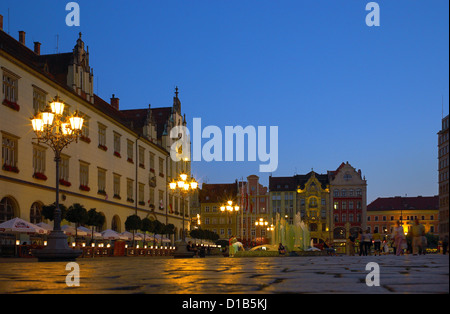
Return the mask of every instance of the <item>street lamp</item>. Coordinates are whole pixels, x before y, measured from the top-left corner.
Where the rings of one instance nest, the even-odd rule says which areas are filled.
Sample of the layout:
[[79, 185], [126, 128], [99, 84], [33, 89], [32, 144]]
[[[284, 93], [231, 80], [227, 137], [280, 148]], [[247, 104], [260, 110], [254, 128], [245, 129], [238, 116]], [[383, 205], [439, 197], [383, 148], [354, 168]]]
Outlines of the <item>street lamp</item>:
[[[260, 231], [261, 244], [263, 244], [262, 237], [262, 232], [263, 226], [267, 226], [268, 224], [269, 223], [262, 218], [260, 218], [258, 222], [257, 220], [255, 223], [256, 228], [257, 226], [261, 226]], [[268, 231], [270, 227], [268, 227], [267, 229]]]
[[54, 216], [54, 227], [48, 237], [48, 245], [43, 249], [34, 251], [33, 254], [38, 257], [38, 261], [59, 261], [74, 260], [81, 255], [82, 251], [70, 249], [68, 245], [67, 237], [61, 229], [61, 211], [59, 207], [59, 168], [62, 150], [72, 142], [77, 141], [83, 125], [83, 118], [79, 116], [77, 111], [70, 117], [64, 116], [64, 110], [65, 104], [57, 95], [50, 104], [48, 104], [44, 110], [36, 114], [31, 120], [32, 126], [37, 138], [38, 144], [42, 143], [53, 149], [56, 166], [56, 198]]
[[[169, 183], [169, 187], [172, 192], [180, 194], [183, 198], [188, 197], [190, 193], [194, 191], [198, 188], [198, 183], [192, 177], [191, 180], [187, 181], [188, 177], [187, 174], [180, 174], [180, 177], [178, 181], [174, 181]], [[185, 218], [185, 214], [183, 211], [182, 230], [182, 238], [180, 242], [177, 246], [173, 257], [192, 257], [195, 253], [187, 249], [187, 244], [185, 241], [186, 234], [185, 233], [184, 222]]]
[[[229, 200], [228, 199], [226, 206], [225, 204], [221, 206], [220, 207], [221, 212], [227, 212], [227, 221], [228, 219], [228, 214], [232, 214], [234, 212], [237, 214], [239, 212], [240, 208], [238, 205], [234, 205], [233, 207], [233, 201]], [[237, 219], [236, 217], [236, 233], [238, 232], [238, 228]], [[228, 225], [228, 220], [227, 223]]]

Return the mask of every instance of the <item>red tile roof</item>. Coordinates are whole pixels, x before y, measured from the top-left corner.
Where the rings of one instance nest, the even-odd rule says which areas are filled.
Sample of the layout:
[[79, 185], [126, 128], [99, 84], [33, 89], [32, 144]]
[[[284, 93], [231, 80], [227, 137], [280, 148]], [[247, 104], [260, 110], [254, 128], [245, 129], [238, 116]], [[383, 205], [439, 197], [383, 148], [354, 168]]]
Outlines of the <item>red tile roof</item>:
[[205, 203], [225, 203], [229, 200], [236, 201], [237, 195], [237, 183], [225, 184], [211, 184], [203, 183], [202, 188], [199, 192], [199, 201]]
[[367, 207], [367, 211], [400, 210], [439, 210], [439, 198], [436, 194], [436, 196], [431, 196], [405, 197], [395, 196], [397, 197], [378, 198], [371, 203]]

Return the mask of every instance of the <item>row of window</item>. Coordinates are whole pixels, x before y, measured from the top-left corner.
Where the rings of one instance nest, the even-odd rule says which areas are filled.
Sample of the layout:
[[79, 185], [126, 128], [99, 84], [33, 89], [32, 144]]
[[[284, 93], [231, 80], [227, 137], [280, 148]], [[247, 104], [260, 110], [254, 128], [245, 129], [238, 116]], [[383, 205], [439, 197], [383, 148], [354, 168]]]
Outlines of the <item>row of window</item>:
[[362, 208], [362, 202], [360, 201], [335, 201], [334, 204], [333, 208], [336, 210], [348, 210], [346, 209], [352, 210], [356, 208], [356, 209], [361, 210]]
[[439, 147], [438, 153], [438, 157], [441, 157], [447, 154], [448, 154], [448, 145], [446, 145], [444, 146], [440, 148]]
[[[205, 206], [204, 208], [204, 212], [207, 213], [215, 213], [220, 211], [218, 206]], [[265, 207], [260, 207], [259, 209], [258, 207], [258, 212], [264, 214], [266, 211]], [[245, 211], [244, 207], [239, 210]]]
[[[230, 237], [234, 234], [232, 234], [232, 230], [231, 228], [225, 229], [226, 228], [215, 229], [215, 228], [211, 230], [213, 232], [219, 234], [220, 237]], [[256, 233], [260, 236], [265, 237], [266, 235], [266, 230], [263, 229], [261, 230], [256, 231], [255, 229], [251, 229], [250, 235], [252, 236], [250, 237], [256, 237]], [[244, 239], [247, 235], [247, 229], [243, 229], [242, 232], [242, 236]], [[225, 233], [226, 231], [226, 235]]]
[[347, 197], [358, 196], [362, 196], [362, 189], [359, 189], [359, 188], [355, 190], [351, 189], [341, 189], [343, 190], [335, 189], [333, 192], [333, 196], [336, 197]]
[[338, 214], [334, 214], [334, 222], [336, 223], [355, 222], [362, 222], [361, 218], [361, 214], [357, 213], [356, 216], [352, 213], [349, 213], [348, 215], [345, 213], [344, 213], [340, 215]]
[[[2, 132], [2, 156], [3, 170], [14, 172], [18, 172], [17, 163], [18, 138]], [[138, 182], [138, 203], [141, 205], [147, 205], [151, 207], [163, 207], [164, 199], [164, 191], [159, 189], [158, 194], [157, 203], [155, 197], [155, 192], [156, 183], [154, 175], [150, 171], [149, 176], [148, 200], [145, 196], [146, 183]], [[33, 155], [32, 159], [34, 172], [33, 177], [40, 180], [48, 180], [45, 174], [46, 168], [46, 154], [47, 148], [34, 143], [33, 148]], [[79, 189], [86, 192], [91, 190], [89, 179], [90, 166], [89, 162], [79, 161]], [[60, 164], [60, 170], [59, 183], [63, 186], [70, 187], [72, 184], [69, 179], [70, 167], [70, 157], [62, 154]], [[107, 170], [97, 166], [97, 193], [104, 196], [108, 200], [107, 189]], [[120, 174], [112, 173], [113, 198], [118, 199], [122, 199], [121, 186], [123, 179]], [[126, 178], [126, 201], [134, 203], [135, 194], [135, 181], [130, 178]], [[177, 197], [172, 208], [172, 198], [169, 204], [171, 210], [178, 212], [178, 201]], [[154, 154], [150, 155], [150, 166], [154, 158]], [[188, 206], [181, 202], [181, 210]], [[164, 165], [160, 163], [160, 168]]]
[[[2, 66], [3, 74], [3, 80], [2, 89], [4, 98], [2, 103], [14, 109], [14, 106], [18, 106], [17, 102], [18, 98], [18, 82], [20, 77]], [[17, 165], [17, 138], [14, 136], [3, 136], [2, 143], [3, 168], [7, 170], [12, 170], [18, 172]], [[47, 105], [47, 92], [33, 84], [33, 109], [35, 114], [45, 109]], [[45, 162], [42, 161], [45, 159], [45, 149], [36, 147], [33, 153], [33, 167], [36, 173], [43, 174], [45, 170]], [[182, 172], [190, 173], [190, 163], [182, 160], [181, 162], [169, 163], [169, 176], [175, 171], [176, 176]], [[107, 151], [107, 126], [98, 121], [98, 148]], [[121, 158], [121, 141], [122, 135], [113, 130], [113, 142], [114, 144], [113, 155], [117, 157]], [[85, 142], [90, 143], [89, 133], [90, 127], [90, 118], [86, 115], [80, 112], [85, 117], [83, 127], [80, 139]], [[126, 140], [127, 146], [127, 161], [134, 163], [135, 141], [128, 139]], [[138, 165], [142, 168], [146, 168], [145, 147], [138, 145]], [[148, 165], [150, 171], [156, 173], [156, 164], [155, 155], [151, 151]], [[164, 158], [159, 157], [159, 175], [164, 178]], [[67, 115], [70, 105], [66, 105], [65, 110]]]
[[[423, 215], [419, 216], [415, 215], [414, 216], [412, 215], [410, 216], [408, 215], [404, 217], [403, 216], [395, 217], [391, 215], [390, 217], [390, 221], [399, 220], [408, 220], [413, 221], [413, 220], [418, 218], [422, 220], [433, 220], [435, 219], [435, 216], [433, 215], [428, 216], [428, 218], [429, 219], [426, 219], [427, 216]], [[367, 221], [387, 221], [387, 216], [367, 216]], [[381, 220], [378, 219], [382, 218], [381, 219]]]
[[[373, 233], [380, 233], [385, 234], [389, 232], [391, 235], [393, 232], [393, 226], [390, 226], [389, 230], [384, 224], [383, 226], [373, 226]], [[436, 230], [435, 226], [431, 225], [427, 231], [426, 229], [426, 232], [435, 233], [436, 231]], [[367, 229], [369, 233], [372, 233], [372, 227], [368, 225]], [[405, 226], [404, 229], [407, 232], [409, 232], [410, 227], [409, 226]]]

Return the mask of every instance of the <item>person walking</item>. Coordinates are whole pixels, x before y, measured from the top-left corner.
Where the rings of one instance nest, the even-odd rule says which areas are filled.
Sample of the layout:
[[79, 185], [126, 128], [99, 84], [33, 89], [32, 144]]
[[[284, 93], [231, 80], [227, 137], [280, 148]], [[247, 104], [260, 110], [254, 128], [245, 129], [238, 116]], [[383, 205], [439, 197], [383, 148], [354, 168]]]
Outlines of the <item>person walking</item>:
[[397, 221], [395, 226], [393, 229], [393, 235], [394, 243], [396, 250], [396, 256], [404, 255], [403, 254], [403, 249], [406, 241], [404, 232], [403, 228], [400, 223], [400, 221]]
[[363, 231], [361, 230], [360, 229], [358, 237], [359, 245], [359, 256], [365, 255], [364, 254], [364, 248], [363, 235]]
[[376, 229], [373, 235], [374, 247], [374, 253], [375, 257], [377, 255], [379, 256], [381, 252], [381, 236]]
[[356, 236], [354, 234], [350, 234], [350, 235], [348, 239], [348, 248], [347, 252], [349, 256], [354, 256], [355, 254], [355, 246]]
[[412, 228], [412, 251], [413, 255], [424, 254], [425, 254], [426, 247], [425, 228], [420, 222], [418, 218], [415, 218], [414, 222], [414, 226]]
[[372, 235], [369, 230], [368, 228], [365, 233], [363, 235], [364, 246], [364, 250], [365, 256], [366, 256], [370, 255], [372, 240]]

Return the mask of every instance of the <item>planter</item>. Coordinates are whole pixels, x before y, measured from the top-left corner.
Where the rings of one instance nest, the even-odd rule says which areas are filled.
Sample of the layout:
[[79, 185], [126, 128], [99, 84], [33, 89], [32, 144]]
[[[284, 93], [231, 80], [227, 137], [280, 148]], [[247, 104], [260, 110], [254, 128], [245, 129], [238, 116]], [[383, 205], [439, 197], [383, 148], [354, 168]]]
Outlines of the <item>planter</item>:
[[45, 180], [43, 181], [47, 180], [47, 176], [44, 174], [39, 172], [35, 172], [33, 175], [33, 178], [41, 180]]
[[89, 187], [84, 185], [80, 185], [79, 188], [80, 190], [85, 191], [90, 191], [90, 188]]
[[16, 173], [19, 173], [19, 169], [15, 166], [12, 166], [4, 164], [2, 167], [3, 170]]
[[16, 111], [20, 111], [20, 105], [17, 104], [17, 103], [10, 101], [6, 99], [4, 99], [2, 103], [4, 105]]
[[61, 185], [69, 187], [71, 186], [71, 183], [70, 182], [63, 179], [60, 179], [59, 182]]

